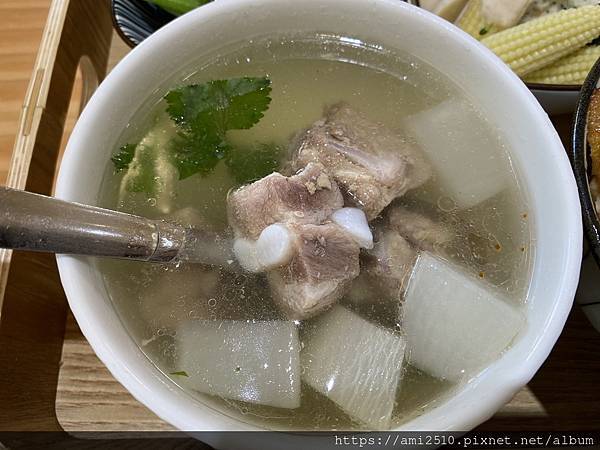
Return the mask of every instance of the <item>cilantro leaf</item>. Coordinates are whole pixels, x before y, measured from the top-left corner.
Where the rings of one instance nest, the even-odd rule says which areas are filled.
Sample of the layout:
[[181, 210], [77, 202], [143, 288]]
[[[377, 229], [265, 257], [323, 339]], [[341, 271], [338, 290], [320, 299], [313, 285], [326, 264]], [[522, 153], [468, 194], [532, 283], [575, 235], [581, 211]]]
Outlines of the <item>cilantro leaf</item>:
[[212, 171], [219, 161], [232, 151], [226, 140], [226, 131], [236, 129], [248, 129], [260, 121], [271, 102], [270, 94], [271, 90], [270, 80], [264, 77], [258, 78], [245, 77], [225, 80], [214, 80], [203, 84], [187, 86], [170, 91], [165, 97], [168, 106], [167, 112], [171, 118], [180, 128], [180, 133], [173, 145], [173, 161], [179, 172], [181, 180], [197, 173], [207, 175]]
[[270, 80], [266, 78], [242, 78], [228, 80], [222, 84], [223, 91], [228, 97], [228, 102], [226, 114], [223, 118], [223, 125], [228, 129], [248, 129], [260, 121], [263, 117], [270, 104], [271, 100], [270, 94], [272, 89], [270, 84]]
[[281, 156], [281, 148], [273, 144], [261, 144], [251, 147], [236, 148], [227, 152], [225, 162], [237, 182], [241, 184], [246, 184], [260, 179], [268, 175], [277, 169], [279, 165]]
[[120, 147], [119, 151], [114, 154], [111, 158], [111, 160], [114, 164], [116, 171], [119, 172], [123, 170], [128, 168], [134, 157], [137, 145], [133, 144], [127, 144]]
[[170, 375], [179, 376], [189, 377], [189, 376], [186, 371], [179, 371], [177, 372], [171, 372]]
[[207, 176], [223, 159], [238, 182], [244, 183], [261, 178], [277, 168], [280, 150], [276, 146], [266, 145], [243, 148], [232, 147], [227, 138], [227, 131], [249, 129], [261, 120], [270, 104], [271, 81], [264, 77], [246, 77], [224, 80], [215, 80], [202, 84], [186, 86], [172, 90], [165, 96], [168, 117], [164, 118], [170, 127], [175, 127], [175, 135], [163, 132], [165, 124], [152, 129], [138, 145], [126, 144], [111, 158], [118, 172], [127, 169], [122, 184], [125, 190], [131, 192], [144, 192], [155, 195], [172, 188], [173, 175], [181, 180], [196, 174]]
[[249, 129], [262, 118], [270, 103], [271, 83], [269, 79], [262, 77], [246, 77], [224, 80], [214, 80], [203, 84], [187, 86], [170, 91], [165, 98], [168, 105], [167, 111], [174, 121], [185, 128], [197, 132], [213, 132], [220, 135], [231, 129]]
[[171, 159], [173, 163], [177, 168], [179, 172], [179, 179], [185, 179], [197, 173], [205, 176], [211, 173], [218, 163], [224, 156], [227, 151], [228, 147], [225, 141], [218, 136], [211, 134], [192, 134], [180, 133], [173, 141], [171, 145]]

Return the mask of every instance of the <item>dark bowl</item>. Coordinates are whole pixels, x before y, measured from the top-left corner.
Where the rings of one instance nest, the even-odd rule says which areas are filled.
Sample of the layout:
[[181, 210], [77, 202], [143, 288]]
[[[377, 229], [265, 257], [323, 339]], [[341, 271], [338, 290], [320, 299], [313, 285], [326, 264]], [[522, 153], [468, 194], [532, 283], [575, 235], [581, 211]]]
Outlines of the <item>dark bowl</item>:
[[600, 79], [600, 59], [592, 69], [582, 87], [575, 112], [572, 136], [572, 146], [570, 152], [575, 177], [578, 187], [583, 219], [583, 223], [585, 234], [584, 251], [580, 281], [576, 298], [581, 307], [597, 330], [600, 331], [600, 222], [594, 204], [589, 183], [591, 179], [591, 153], [586, 139], [587, 125], [587, 118], [592, 94], [597, 87]]
[[591, 155], [586, 136], [588, 111], [592, 95], [598, 84], [600, 77], [600, 59], [594, 66], [582, 86], [574, 117], [571, 154], [574, 172], [579, 191], [582, 210], [584, 227], [590, 250], [600, 267], [600, 223], [592, 197], [589, 183], [591, 179]]
[[134, 47], [160, 28], [175, 18], [175, 16], [154, 5], [142, 0], [111, 0], [111, 7], [114, 28], [120, 36], [129, 46]]

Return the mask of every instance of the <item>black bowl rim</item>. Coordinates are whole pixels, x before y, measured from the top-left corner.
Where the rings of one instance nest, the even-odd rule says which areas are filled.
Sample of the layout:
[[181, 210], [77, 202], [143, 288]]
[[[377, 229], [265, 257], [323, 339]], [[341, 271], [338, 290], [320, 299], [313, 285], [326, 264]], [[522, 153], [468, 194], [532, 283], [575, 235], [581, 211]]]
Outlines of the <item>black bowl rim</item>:
[[138, 45], [128, 37], [123, 31], [121, 27], [121, 24], [117, 21], [115, 8], [115, 4], [114, 0], [111, 0], [110, 2], [111, 18], [113, 27], [121, 39], [131, 48], [134, 48]]
[[[129, 47], [133, 49], [142, 42], [137, 42], [131, 39], [123, 29], [121, 23], [117, 19], [116, 8], [116, 4], [115, 0], [110, 0], [110, 6], [111, 18], [113, 27], [119, 36]], [[152, 5], [158, 10], [168, 15], [172, 16], [173, 21], [176, 17], [156, 5]]]
[[573, 122], [571, 155], [574, 173], [579, 192], [585, 231], [596, 262], [600, 265], [600, 222], [594, 204], [590, 190], [587, 167], [588, 155], [588, 148], [586, 136], [587, 124], [587, 117], [592, 95], [597, 87], [600, 76], [600, 58], [593, 67], [582, 86], [576, 108]]

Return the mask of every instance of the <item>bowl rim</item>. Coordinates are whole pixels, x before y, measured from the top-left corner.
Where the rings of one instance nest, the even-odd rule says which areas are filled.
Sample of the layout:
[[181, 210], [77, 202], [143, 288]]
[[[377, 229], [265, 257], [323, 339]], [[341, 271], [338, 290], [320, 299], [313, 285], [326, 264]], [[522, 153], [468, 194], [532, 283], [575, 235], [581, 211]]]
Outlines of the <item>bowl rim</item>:
[[[580, 84], [558, 84], [536, 83], [528, 82], [524, 81], [525, 84], [529, 89], [537, 91], [545, 91], [549, 92], [553, 91], [566, 92], [570, 92], [572, 93], [581, 91], [582, 85]], [[111, 0], [111, 15], [113, 26], [119, 36], [130, 48], [134, 48], [139, 44], [134, 42], [123, 30], [121, 24], [116, 17], [115, 4], [115, 0]], [[402, 0], [408, 3], [420, 7], [419, 0]]]
[[[422, 22], [438, 27], [440, 35], [452, 36], [456, 43], [466, 47], [486, 64], [498, 67], [498, 76], [511, 85], [514, 95], [523, 96], [523, 105], [542, 128], [540, 132], [550, 144], [548, 159], [559, 163], [555, 173], [557, 181], [564, 181], [569, 188], [562, 198], [575, 200], [565, 203], [568, 220], [565, 226], [569, 233], [561, 246], [566, 258], [561, 264], [562, 273], [557, 274], [556, 290], [552, 295], [552, 307], [544, 317], [543, 327], [528, 350], [526, 358], [519, 358], [518, 365], [508, 366], [505, 356], [497, 360], [505, 362], [503, 368], [495, 371], [495, 377], [484, 376], [493, 368], [486, 369], [468, 383], [470, 392], [466, 388], [451, 398], [467, 397], [471, 403], [456, 414], [460, 419], [448, 414], [449, 409], [457, 405], [450, 400], [439, 406], [446, 412], [435, 415], [444, 430], [463, 431], [474, 427], [491, 416], [524, 385], [528, 382], [547, 357], [562, 329], [571, 307], [581, 260], [581, 224], [576, 190], [572, 172], [559, 138], [542, 108], [519, 78], [492, 53], [478, 42], [437, 16], [396, 0], [370, 0], [367, 4], [379, 4], [403, 14], [411, 14]], [[80, 283], [89, 283], [84, 274], [93, 272], [87, 259], [66, 255], [57, 255], [62, 282], [73, 312], [96, 353], [117, 379], [138, 399], [165, 420], [184, 430], [191, 430], [194, 421], [184, 413], [192, 407], [178, 409], [173, 396], [185, 397], [172, 391], [165, 380], [151, 379], [155, 369], [148, 369], [149, 361], [141, 362], [117, 356], [127, 350], [113, 348], [102, 339], [104, 331], [98, 331], [89, 301], [81, 297]], [[155, 33], [125, 57], [129, 65], [137, 64], [149, 55], [163, 38], [177, 35], [177, 27], [189, 29], [202, 17], [210, 17], [213, 12], [229, 13], [256, 0], [229, 0], [214, 2], [178, 18]], [[107, 99], [96, 101], [92, 98], [82, 115], [70, 139], [60, 171], [56, 190], [58, 198], [71, 199], [78, 194], [70, 184], [78, 173], [77, 147], [85, 144], [85, 134], [97, 112], [101, 110]], [[122, 63], [109, 74], [96, 93], [96, 97], [108, 96], [131, 71]], [[209, 406], [203, 406], [203, 424], [209, 429], [234, 423], [241, 429], [248, 429], [242, 421], [220, 414], [219, 419], [208, 415]], [[403, 430], [424, 430], [428, 421], [416, 419], [399, 428]], [[475, 403], [473, 392], [483, 393], [487, 389], [491, 389]], [[143, 363], [144, 380], [135, 373]], [[263, 0], [268, 4], [284, 4], [273, 0]], [[353, 4], [363, 5], [363, 1], [353, 0]], [[349, 0], [330, 0], [341, 4]], [[118, 342], [119, 347], [132, 344]], [[319, 0], [311, 0], [315, 5], [320, 4]]]
[[596, 262], [600, 265], [600, 221], [592, 197], [589, 183], [588, 166], [589, 147], [587, 143], [587, 119], [592, 95], [597, 88], [600, 80], [600, 58], [592, 68], [582, 86], [575, 110], [572, 131], [572, 143], [570, 155], [572, 160], [574, 174], [578, 188], [582, 211], [584, 228]]

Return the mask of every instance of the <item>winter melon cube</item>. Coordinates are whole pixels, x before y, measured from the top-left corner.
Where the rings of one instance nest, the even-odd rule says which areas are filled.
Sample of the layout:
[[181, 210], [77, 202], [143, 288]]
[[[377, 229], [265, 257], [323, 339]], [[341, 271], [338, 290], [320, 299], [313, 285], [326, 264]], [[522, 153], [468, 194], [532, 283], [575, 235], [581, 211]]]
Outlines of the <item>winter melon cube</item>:
[[186, 373], [173, 378], [177, 383], [196, 391], [247, 402], [283, 408], [297, 408], [300, 404], [300, 391], [299, 342], [297, 329], [293, 322], [283, 321], [234, 321], [230, 320], [216, 321], [199, 320], [184, 322], [177, 331], [178, 353], [177, 371]]
[[403, 307], [402, 321], [407, 341], [407, 358], [411, 364], [433, 376], [455, 382], [472, 376], [499, 357], [525, 325], [525, 315], [516, 307], [509, 304], [499, 293], [496, 288], [481, 281], [474, 275], [424, 251], [418, 259], [408, 286]]
[[510, 172], [509, 162], [497, 148], [499, 144], [491, 131], [487, 129], [467, 126], [467, 124], [481, 122], [474, 110], [466, 102], [447, 100], [432, 108], [404, 118], [406, 131], [414, 137], [434, 168], [435, 174], [443, 192], [452, 198], [460, 208], [469, 208], [501, 192], [508, 184], [507, 176]]
[[303, 380], [316, 390], [330, 399], [348, 414], [371, 429], [389, 429], [396, 393], [401, 377], [405, 346], [405, 338], [369, 322], [344, 307], [336, 306], [331, 311], [320, 316], [313, 325], [312, 330], [304, 341], [305, 345], [301, 353], [301, 362], [303, 369]]

